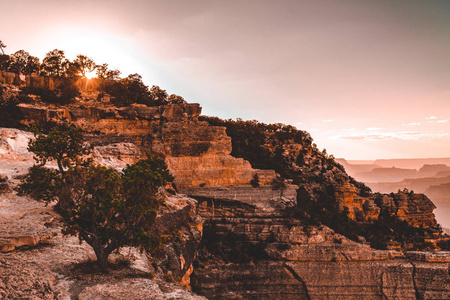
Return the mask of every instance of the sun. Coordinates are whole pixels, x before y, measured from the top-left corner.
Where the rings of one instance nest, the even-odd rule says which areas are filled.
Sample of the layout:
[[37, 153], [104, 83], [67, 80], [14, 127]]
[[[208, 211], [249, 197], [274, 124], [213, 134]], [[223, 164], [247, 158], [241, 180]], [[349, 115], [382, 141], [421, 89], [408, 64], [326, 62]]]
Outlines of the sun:
[[91, 72], [87, 72], [86, 71], [85, 76], [87, 79], [91, 79], [97, 77], [96, 71], [89, 71]]

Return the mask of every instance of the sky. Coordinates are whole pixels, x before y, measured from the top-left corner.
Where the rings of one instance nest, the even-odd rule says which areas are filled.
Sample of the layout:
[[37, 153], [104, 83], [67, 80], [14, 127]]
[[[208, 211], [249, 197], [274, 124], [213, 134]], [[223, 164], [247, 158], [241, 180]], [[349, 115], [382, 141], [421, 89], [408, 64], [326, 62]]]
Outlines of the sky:
[[349, 159], [450, 157], [450, 1], [396, 0], [341, 0], [213, 1], [89, 0], [66, 1], [58, 0], [0, 0], [0, 40], [8, 46], [4, 50], [8, 55], [22, 49], [41, 59], [54, 48], [64, 50], [69, 60], [80, 54], [91, 56], [97, 64], [108, 63], [110, 67], [120, 69], [123, 75], [139, 73], [147, 85], [158, 85], [169, 92], [181, 95], [189, 102], [200, 103], [204, 114], [226, 118], [254, 119], [268, 123], [286, 123], [309, 132], [320, 149], [326, 148], [328, 154]]

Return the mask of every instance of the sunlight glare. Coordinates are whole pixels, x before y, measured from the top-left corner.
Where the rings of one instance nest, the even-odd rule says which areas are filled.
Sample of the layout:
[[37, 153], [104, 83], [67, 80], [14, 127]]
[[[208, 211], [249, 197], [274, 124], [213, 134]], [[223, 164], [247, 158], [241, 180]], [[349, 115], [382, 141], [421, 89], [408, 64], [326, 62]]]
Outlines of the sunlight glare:
[[64, 50], [67, 58], [71, 60], [75, 59], [77, 54], [83, 54], [93, 59], [98, 64], [108, 63], [110, 69], [119, 69], [124, 75], [142, 72], [142, 59], [140, 62], [140, 56], [135, 52], [137, 47], [132, 39], [119, 33], [114, 33], [107, 29], [96, 28], [96, 29], [80, 26], [75, 27], [71, 26], [64, 26], [56, 30], [54, 29], [47, 35], [52, 37], [46, 45], [47, 49], [44, 51], [49, 51], [54, 48], [56, 48]]
[[85, 76], [87, 79], [91, 79], [97, 77], [97, 75], [95, 69], [94, 71], [86, 72]]

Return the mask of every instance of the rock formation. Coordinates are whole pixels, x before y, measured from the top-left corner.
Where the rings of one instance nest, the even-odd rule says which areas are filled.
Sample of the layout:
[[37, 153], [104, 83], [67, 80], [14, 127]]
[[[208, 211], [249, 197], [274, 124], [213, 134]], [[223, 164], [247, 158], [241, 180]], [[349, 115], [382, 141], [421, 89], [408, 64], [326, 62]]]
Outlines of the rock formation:
[[111, 144], [117, 145], [134, 144], [138, 149], [129, 150], [134, 146], [121, 148], [126, 149], [124, 154], [116, 146], [114, 156], [126, 159], [128, 157], [128, 161], [137, 160], [143, 155], [160, 155], [164, 156], [169, 167], [175, 178], [175, 184], [180, 191], [193, 186], [229, 186], [249, 183], [257, 172], [267, 182], [271, 182], [275, 177], [275, 172], [267, 170], [254, 170], [246, 160], [231, 157], [231, 139], [226, 135], [224, 127], [211, 126], [206, 122], [198, 121], [201, 110], [198, 104], [191, 104], [169, 105], [157, 107], [148, 107], [140, 105], [134, 105], [129, 107], [119, 108], [109, 105], [82, 103], [63, 108], [53, 109], [46, 107], [27, 104], [20, 104], [24, 117], [24, 123], [28, 124], [51, 121], [56, 122], [66, 121], [75, 124], [90, 133], [90, 141], [97, 145], [97, 151], [114, 151]]
[[448, 296], [450, 276], [449, 272], [450, 252], [438, 252], [440, 253], [384, 251], [371, 249], [368, 245], [354, 242], [324, 226], [306, 228], [297, 220], [287, 218], [284, 210], [295, 202], [295, 189], [290, 189], [280, 198], [280, 193], [267, 188], [234, 187], [230, 188], [198, 188], [187, 190], [188, 194], [199, 200], [198, 212], [207, 220], [204, 226], [204, 236], [192, 277], [194, 291], [211, 299], [444, 299]]
[[[315, 147], [309, 134], [287, 128], [267, 133], [259, 150], [270, 159], [281, 164], [263, 170], [250, 159], [235, 157], [232, 141], [225, 128], [199, 119], [201, 109], [198, 104], [182, 104], [153, 107], [139, 105], [117, 108], [110, 104], [105, 97], [97, 101], [97, 94], [85, 94], [78, 102], [65, 106], [53, 107], [36, 101], [19, 105], [24, 118], [21, 123], [69, 122], [85, 129], [87, 141], [94, 145], [93, 157], [95, 162], [120, 169], [148, 155], [163, 155], [175, 179], [175, 186], [180, 194], [166, 194], [166, 205], [159, 214], [154, 230], [170, 235], [170, 240], [159, 253], [144, 256], [131, 247], [113, 255], [112, 260], [120, 261], [126, 255], [130, 261], [130, 268], [116, 268], [111, 275], [94, 275], [82, 269], [92, 267], [88, 262], [93, 255], [91, 249], [74, 238], [61, 236], [58, 216], [52, 209], [25, 197], [20, 197], [11, 191], [34, 161], [25, 144], [33, 134], [13, 129], [0, 129], [0, 160], [3, 188], [0, 196], [0, 297], [6, 298], [71, 299], [141, 299], [149, 296], [155, 299], [203, 299], [181, 288], [180, 284], [212, 299], [445, 299], [450, 291], [449, 252], [413, 252], [371, 249], [362, 236], [357, 243], [323, 225], [307, 224], [293, 213], [304, 203], [315, 203], [322, 207], [335, 208], [361, 226], [377, 221], [381, 216], [388, 215], [418, 228], [436, 226], [433, 212], [434, 206], [425, 195], [409, 193], [387, 195], [373, 194], [346, 174], [344, 170], [333, 158]], [[28, 77], [22, 78], [1, 72], [0, 82], [29, 86], [54, 88], [54, 79]], [[85, 88], [84, 93], [97, 89], [95, 84]]]

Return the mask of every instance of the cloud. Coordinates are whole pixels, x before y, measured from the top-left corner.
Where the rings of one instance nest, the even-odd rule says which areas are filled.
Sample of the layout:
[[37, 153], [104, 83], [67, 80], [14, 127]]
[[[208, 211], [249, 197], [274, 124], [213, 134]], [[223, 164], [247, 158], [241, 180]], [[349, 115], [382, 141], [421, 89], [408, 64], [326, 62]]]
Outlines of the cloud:
[[331, 119], [328, 119], [324, 120], [321, 121], [328, 123], [329, 122], [333, 122], [333, 120]]
[[438, 117], [434, 116], [429, 116], [431, 117], [427, 117], [428, 123], [446, 123], [450, 120], [448, 119], [439, 119]]
[[356, 134], [352, 135], [344, 135], [339, 137], [339, 139], [350, 140], [365, 140], [369, 141], [378, 140], [391, 140], [392, 138], [391, 136], [383, 134]]
[[414, 132], [393, 132], [378, 134], [363, 134], [365, 133], [346, 135], [342, 135], [337, 137], [338, 139], [347, 140], [359, 140], [370, 141], [391, 140], [418, 140], [416, 141], [423, 140], [429, 140], [442, 138], [449, 135], [449, 133], [442, 132], [438, 133], [423, 133], [412, 131]]
[[368, 127], [370, 128], [366, 128], [366, 130], [373, 131], [377, 131], [385, 129], [386, 128], [374, 127]]
[[419, 122], [411, 122], [413, 123], [402, 124], [402, 126], [418, 126], [422, 124]]

